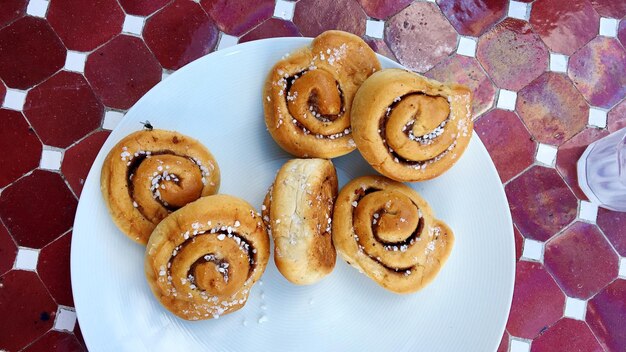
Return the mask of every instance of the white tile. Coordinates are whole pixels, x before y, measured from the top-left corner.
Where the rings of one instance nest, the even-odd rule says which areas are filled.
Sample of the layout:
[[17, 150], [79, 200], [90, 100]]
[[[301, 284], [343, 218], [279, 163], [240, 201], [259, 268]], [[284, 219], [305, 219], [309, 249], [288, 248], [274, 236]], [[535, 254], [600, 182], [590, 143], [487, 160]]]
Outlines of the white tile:
[[534, 240], [526, 238], [524, 240], [522, 257], [526, 259], [537, 261], [541, 261], [543, 257], [544, 251], [544, 243]]
[[529, 352], [530, 350], [530, 342], [513, 337], [510, 340], [510, 352]]
[[7, 88], [7, 89], [3, 104], [3, 107], [14, 110], [22, 111], [25, 101], [27, 93], [26, 91], [11, 89]]
[[600, 127], [601, 128], [605, 128], [607, 124], [607, 112], [601, 109], [593, 107], [590, 107], [588, 120], [588, 124], [592, 126]]
[[622, 257], [620, 260], [619, 271], [619, 276], [622, 278], [626, 279], [626, 257]]
[[475, 57], [477, 43], [477, 39], [472, 37], [460, 37], [459, 44], [457, 51], [458, 54], [471, 57]]
[[[604, 18], [604, 17], [600, 19], [600, 23], [599, 34], [603, 36], [613, 37], [617, 37], [618, 29], [618, 20], [613, 18]], [[615, 0], [618, 1], [624, 1], [622, 0]]]
[[504, 89], [500, 89], [497, 101], [497, 107], [501, 109], [512, 110], [516, 109], [515, 108], [517, 97], [517, 93], [515, 92]]
[[567, 317], [579, 320], [584, 320], [585, 316], [587, 302], [576, 298], [566, 297], [566, 302], [565, 307], [564, 316]]
[[50, 170], [60, 170], [63, 156], [63, 152], [57, 149], [52, 148], [44, 145], [40, 162], [40, 168]]
[[517, 1], [510, 1], [509, 5], [508, 16], [509, 17], [515, 18], [528, 21], [530, 12], [530, 4], [525, 3]]
[[385, 22], [383, 21], [367, 20], [366, 23], [366, 35], [373, 38], [378, 38], [382, 39], [384, 36], [384, 30]]
[[563, 73], [567, 72], [567, 68], [568, 62], [569, 57], [565, 55], [562, 54], [550, 53], [550, 71]]
[[105, 114], [102, 128], [108, 130], [113, 130], [118, 124], [124, 116], [124, 113], [117, 111], [106, 111]]
[[232, 36], [224, 33], [223, 32], [219, 41], [218, 47], [218, 51], [219, 50], [230, 47], [236, 45], [238, 41], [238, 37]]
[[27, 14], [33, 16], [45, 18], [47, 10], [49, 3], [49, 1], [43, 0], [30, 0], [27, 7]]
[[276, 3], [273, 15], [275, 17], [290, 21], [293, 18], [295, 6], [295, 2], [291, 1], [277, 0]]
[[554, 146], [541, 143], [539, 143], [536, 156], [536, 160], [541, 163], [549, 166], [553, 166], [556, 159], [558, 149]]
[[53, 329], [60, 331], [73, 331], [75, 327], [76, 320], [76, 314], [74, 310], [68, 307], [59, 306], [56, 317], [54, 323]]
[[589, 222], [596, 223], [596, 221], [598, 210], [598, 205], [587, 201], [580, 201], [580, 211], [579, 218], [583, 220], [585, 220]]
[[170, 76], [173, 71], [168, 71], [170, 70], [163, 69], [162, 74], [162, 80], [164, 80]]
[[123, 32], [132, 34], [137, 35], [141, 35], [143, 29], [144, 23], [144, 17], [130, 15], [126, 15], [123, 25], [123, 29], [122, 30]]
[[70, 71], [82, 73], [84, 72], [84, 68], [87, 56], [87, 53], [74, 51], [68, 51], [67, 54], [65, 63], [64, 68], [65, 70]]
[[14, 266], [14, 269], [21, 270], [36, 271], [37, 263], [38, 262], [39, 250], [24, 247], [20, 247], [18, 250]]

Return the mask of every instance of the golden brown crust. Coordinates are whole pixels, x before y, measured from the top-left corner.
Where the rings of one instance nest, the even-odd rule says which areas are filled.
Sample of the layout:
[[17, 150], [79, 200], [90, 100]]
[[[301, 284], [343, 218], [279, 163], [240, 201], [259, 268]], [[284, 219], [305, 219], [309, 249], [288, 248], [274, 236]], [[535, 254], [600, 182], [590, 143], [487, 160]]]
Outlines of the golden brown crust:
[[363, 40], [352, 34], [340, 31], [327, 31], [315, 38], [309, 47], [300, 49], [279, 61], [271, 70], [265, 83], [263, 97], [266, 125], [274, 140], [284, 149], [295, 156], [329, 158], [340, 156], [353, 151], [356, 147], [352, 138], [350, 126], [350, 114], [353, 97], [361, 83], [371, 74], [381, 68], [375, 53]]
[[387, 178], [379, 176], [365, 176], [353, 180], [343, 187], [336, 201], [333, 219], [333, 241], [338, 253], [350, 264], [385, 288], [396, 293], [410, 293], [421, 289], [431, 282], [438, 273], [450, 254], [454, 241], [454, 234], [445, 223], [435, 218], [429, 205], [410, 187]]
[[352, 123], [354, 139], [359, 150], [368, 163], [383, 175], [398, 181], [420, 181], [434, 178], [445, 172], [461, 157], [467, 146], [472, 135], [473, 123], [471, 117], [471, 93], [466, 87], [455, 85], [446, 85], [405, 70], [397, 69], [385, 69], [372, 75], [364, 82], [354, 98], [352, 109]]
[[250, 290], [263, 273], [269, 259], [269, 239], [260, 216], [250, 204], [236, 197], [225, 195], [215, 195], [202, 198], [185, 206], [171, 214], [158, 224], [151, 236], [146, 248], [145, 271], [148, 282], [154, 294], [164, 307], [179, 317], [188, 320], [202, 320], [215, 318], [236, 311], [245, 305]]
[[173, 131], [157, 130], [142, 130], [126, 136], [112, 148], [103, 164], [101, 172], [101, 190], [105, 201], [113, 220], [120, 230], [133, 240], [141, 244], [147, 243], [149, 237], [155, 226], [172, 211], [200, 197], [215, 194], [219, 188], [220, 176], [218, 165], [211, 153], [195, 139]]

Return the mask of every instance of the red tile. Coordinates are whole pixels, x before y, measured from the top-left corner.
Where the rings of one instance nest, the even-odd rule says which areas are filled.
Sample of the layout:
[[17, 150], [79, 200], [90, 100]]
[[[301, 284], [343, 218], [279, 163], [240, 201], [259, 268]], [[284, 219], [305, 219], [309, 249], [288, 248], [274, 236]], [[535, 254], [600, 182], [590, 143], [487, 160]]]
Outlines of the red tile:
[[544, 264], [546, 268], [553, 276], [568, 296], [577, 298], [586, 299], [590, 298], [618, 276], [619, 259], [596, 225], [582, 222], [576, 222], [557, 237], [553, 238], [546, 244], [544, 256]]
[[526, 128], [515, 113], [507, 110], [494, 109], [483, 116], [475, 123], [475, 130], [487, 149], [497, 169], [503, 183], [507, 182], [531, 165], [534, 161], [534, 157], [536, 148], [536, 144], [532, 139]]
[[600, 15], [604, 17], [619, 18], [626, 16], [626, 2], [618, 0], [589, 0], [595, 9]]
[[72, 225], [77, 204], [76, 198], [70, 191], [59, 174], [39, 170], [35, 170], [32, 174], [21, 179], [5, 189], [0, 196], [0, 216], [15, 240], [19, 245], [32, 248], [41, 248], [68, 230]]
[[300, 0], [296, 5], [293, 21], [297, 26], [303, 35], [309, 37], [315, 37], [326, 30], [335, 29], [346, 31], [361, 36], [365, 34], [366, 16], [364, 11], [356, 0]]
[[413, 0], [395, 0], [391, 1], [387, 0], [359, 0], [359, 2], [366, 13], [370, 17], [378, 19], [385, 19], [395, 14], [410, 4]]
[[566, 318], [563, 318], [558, 322], [543, 333], [532, 342], [531, 352], [552, 352], [557, 351], [580, 352], [605, 352], [599, 344], [585, 322]]
[[57, 304], [74, 307], [70, 277], [70, 264], [71, 232], [70, 232], [44, 247], [40, 252], [37, 267], [37, 271], [41, 279], [57, 303]]
[[0, 275], [2, 275], [11, 269], [13, 266], [17, 252], [17, 247], [15, 243], [9, 233], [7, 229], [0, 222]]
[[620, 42], [621, 42], [623, 46], [626, 46], [626, 19], [622, 19], [619, 25], [618, 30], [618, 38]]
[[109, 131], [99, 131], [89, 136], [67, 150], [65, 152], [61, 169], [63, 174], [76, 195], [80, 196], [86, 178], [94, 160], [110, 133]]
[[28, 0], [3, 0], [2, 5], [2, 11], [0, 11], [0, 29], [18, 18], [24, 16], [28, 2]]
[[116, 35], [121, 32], [122, 27], [124, 20], [124, 13], [116, 0], [93, 0], [89, 1], [79, 0], [65, 0], [61, 1], [51, 1], [47, 14], [47, 19], [61, 38], [68, 49], [79, 51], [90, 51], [105, 43]]
[[385, 31], [385, 40], [390, 48], [401, 63], [409, 69], [423, 73], [429, 70], [455, 51], [457, 44], [457, 33], [435, 4], [427, 2], [415, 2], [389, 19]]
[[66, 54], [66, 50], [60, 40], [45, 19], [26, 16], [14, 22], [10, 25], [0, 30], [0, 77], [9, 88], [26, 89], [42, 81], [64, 66]]
[[626, 96], [626, 52], [617, 39], [599, 36], [569, 58], [568, 74], [578, 89], [591, 105], [609, 108], [616, 104]]
[[528, 85], [518, 92], [516, 110], [534, 137], [540, 142], [555, 145], [560, 145], [584, 129], [587, 124], [589, 112], [589, 108], [584, 99], [565, 75], [552, 72], [546, 72]]
[[460, 34], [470, 36], [478, 37], [500, 20], [506, 15], [508, 2], [507, 0], [436, 0], [441, 10]]
[[624, 323], [626, 315], [626, 280], [621, 279], [617, 279], [587, 303], [587, 309], [586, 320], [589, 325], [602, 346], [608, 351], [626, 351], [626, 329], [624, 329]]
[[81, 352], [86, 350], [72, 333], [69, 333], [51, 330], [42, 337], [22, 351], [23, 352]]
[[588, 145], [593, 142], [609, 134], [606, 130], [591, 128], [587, 128], [560, 146], [557, 154], [556, 165], [557, 169], [577, 197], [583, 200], [589, 200], [587, 198], [578, 185], [577, 172], [577, 162]]
[[49, 145], [64, 148], [70, 145], [100, 126], [104, 112], [104, 108], [85, 79], [81, 74], [64, 71], [61, 71], [29, 92], [24, 107], [24, 113], [45, 145]]
[[513, 336], [531, 339], [538, 335], [544, 329], [549, 327], [561, 318], [564, 310], [565, 296], [549, 274], [545, 270], [540, 263], [523, 261], [517, 263], [515, 282], [515, 286], [512, 304], [507, 327], [507, 331]]
[[228, 34], [236, 36], [240, 36], [272, 16], [275, 5], [275, 0], [260, 0], [256, 1], [240, 0], [201, 0], [201, 4], [209, 15], [213, 18], [220, 30]]
[[6, 94], [6, 88], [2, 81], [0, 81], [0, 106], [2, 106], [3, 101], [4, 103], [4, 98]]
[[613, 246], [621, 256], [626, 257], [626, 213], [622, 212], [617, 212], [609, 210], [603, 208], [599, 208], [597, 219], [597, 223]]
[[472, 91], [472, 110], [474, 119], [492, 107], [494, 100], [496, 89], [475, 58], [459, 55], [455, 55], [445, 59], [424, 75], [445, 82], [462, 84], [468, 86]]
[[506, 331], [505, 331], [502, 338], [501, 342], [497, 350], [497, 352], [508, 352], [509, 342], [510, 334]]
[[268, 38], [281, 37], [300, 37], [301, 35], [299, 31], [293, 22], [275, 18], [271, 18], [255, 28], [239, 39], [239, 43]]
[[626, 127], [626, 99], [612, 109], [608, 114], [608, 131], [612, 132], [616, 131], [622, 128]]
[[128, 109], [146, 92], [161, 80], [162, 70], [157, 60], [140, 38], [124, 35], [120, 35], [88, 56], [85, 67], [85, 75], [96, 93], [106, 106], [122, 109]]
[[519, 260], [523, 251], [523, 243], [524, 239], [523, 237], [517, 228], [517, 227], [514, 226], [514, 237], [515, 247], [516, 257], [516, 261], [520, 261]]
[[57, 306], [35, 273], [27, 271], [15, 270], [6, 274], [0, 278], [1, 287], [0, 292], [0, 325], [2, 329], [0, 333], [0, 350], [15, 351], [19, 350], [44, 334], [52, 327], [56, 314]]
[[147, 44], [164, 68], [174, 70], [178, 69], [188, 63], [213, 51], [217, 43], [219, 32], [213, 21], [202, 9], [199, 4], [188, 0], [177, 0], [149, 18], [143, 30], [143, 37]]
[[120, 4], [126, 13], [133, 15], [142, 16], [147, 16], [162, 8], [173, 0], [119, 0]]
[[587, 0], [537, 0], [532, 5], [530, 21], [535, 32], [540, 35], [543, 40], [552, 51], [562, 53], [567, 55], [571, 55], [597, 35], [599, 28], [599, 16]]
[[24, 174], [38, 166], [40, 161], [42, 150], [42, 146], [34, 131], [30, 127], [20, 112], [0, 109], [0, 151], [0, 165], [2, 165], [2, 172], [0, 172], [0, 188], [3, 188], [20, 177]]
[[74, 334], [79, 342], [84, 348], [86, 351], [87, 349], [87, 347], [83, 337], [82, 333], [80, 329], [80, 323], [77, 319], [74, 330]]
[[533, 32], [528, 22], [511, 18], [507, 18], [495, 26], [480, 38], [477, 47], [477, 58], [498, 87], [516, 91], [528, 84], [544, 72], [548, 68], [549, 52], [539, 37]]
[[540, 241], [546, 241], [574, 220], [577, 214], [578, 202], [563, 180], [554, 169], [540, 166], [534, 166], [506, 185], [505, 189], [514, 221], [524, 238], [530, 238]]
[[366, 37], [364, 39], [367, 44], [376, 52], [391, 59], [392, 60], [397, 62], [397, 59], [391, 50], [383, 39], [377, 39]]

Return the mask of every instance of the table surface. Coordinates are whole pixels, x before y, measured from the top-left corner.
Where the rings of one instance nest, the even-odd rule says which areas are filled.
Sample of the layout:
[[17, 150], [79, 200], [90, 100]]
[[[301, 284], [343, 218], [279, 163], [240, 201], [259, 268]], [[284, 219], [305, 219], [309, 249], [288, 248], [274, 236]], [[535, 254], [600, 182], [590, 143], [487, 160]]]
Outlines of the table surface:
[[362, 36], [373, 49], [413, 70], [439, 80], [464, 83], [474, 90], [475, 129], [491, 154], [505, 188], [514, 221], [517, 257], [516, 284], [510, 316], [499, 351], [626, 351], [626, 214], [599, 209], [588, 201], [576, 183], [576, 161], [590, 143], [626, 125], [626, 0], [450, 0], [424, 1], [398, 0], [301, 0], [297, 2], [268, 0], [97, 0], [2, 0], [0, 11], [0, 205], [0, 351], [81, 351], [86, 350], [73, 307], [69, 268], [72, 223], [84, 179], [97, 152], [126, 110], [154, 85], [185, 64], [208, 53], [243, 42], [269, 37], [316, 36], [326, 29], [341, 29]]

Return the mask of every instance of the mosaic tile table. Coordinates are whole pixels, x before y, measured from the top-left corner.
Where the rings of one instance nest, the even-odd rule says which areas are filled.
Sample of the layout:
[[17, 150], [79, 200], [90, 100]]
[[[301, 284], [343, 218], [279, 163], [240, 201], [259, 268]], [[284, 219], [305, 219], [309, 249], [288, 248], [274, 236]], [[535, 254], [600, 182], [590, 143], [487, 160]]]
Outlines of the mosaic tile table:
[[626, 125], [626, 0], [439, 0], [435, 2], [403, 0], [301, 0], [297, 2], [266, 0], [92, 0], [0, 0], [0, 16], [0, 206], [0, 351], [81, 351], [85, 348], [73, 308], [69, 269], [71, 229], [78, 198], [90, 165], [109, 132], [138, 98], [174, 70], [203, 55], [240, 42], [279, 36], [313, 36], [335, 27], [362, 36], [375, 50], [426, 76], [468, 84], [475, 92], [476, 131], [490, 152], [505, 187], [514, 221], [517, 256], [516, 285], [510, 317], [499, 351], [626, 351], [626, 215], [599, 209], [589, 202], [576, 184], [575, 163], [587, 144]]

